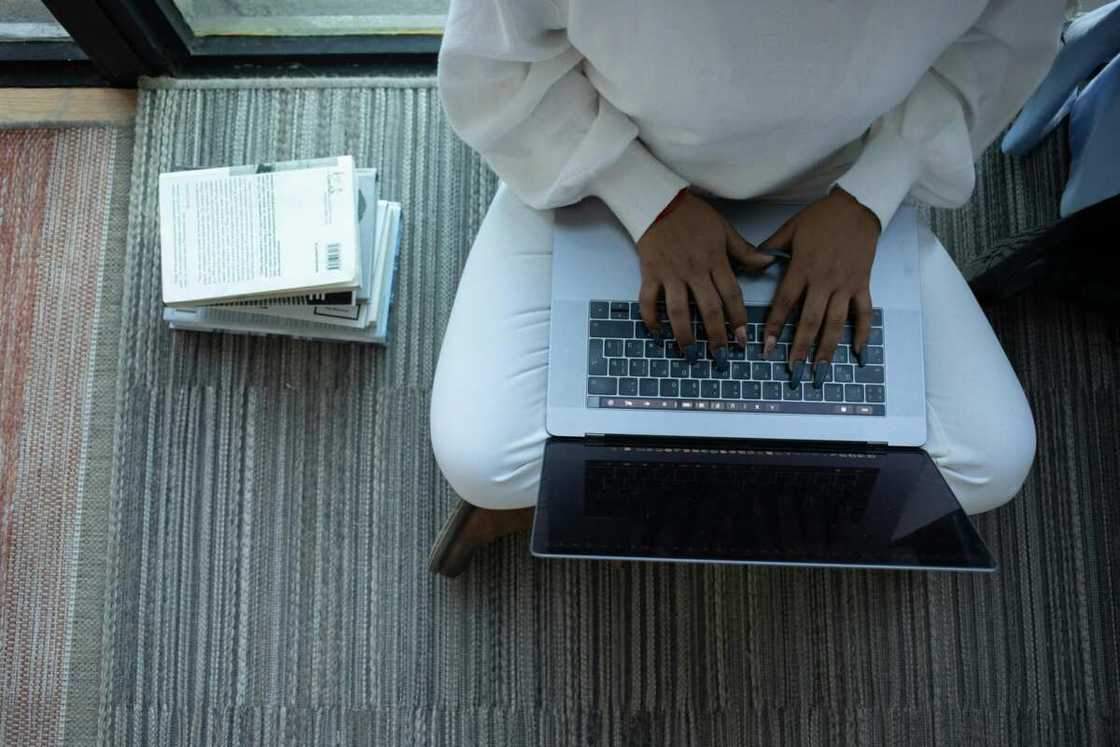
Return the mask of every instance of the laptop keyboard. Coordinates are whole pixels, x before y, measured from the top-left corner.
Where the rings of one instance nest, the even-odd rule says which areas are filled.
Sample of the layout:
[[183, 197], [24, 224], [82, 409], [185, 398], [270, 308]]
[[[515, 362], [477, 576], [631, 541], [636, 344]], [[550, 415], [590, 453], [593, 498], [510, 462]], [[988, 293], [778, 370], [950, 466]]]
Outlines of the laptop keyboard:
[[[751, 412], [881, 416], [886, 414], [884, 327], [882, 310], [874, 307], [870, 335], [861, 367], [849, 350], [854, 327], [846, 325], [821, 387], [812, 386], [813, 370], [808, 364], [803, 382], [792, 386], [786, 362], [797, 319], [795, 312], [783, 329], [770, 359], [763, 359], [762, 331], [769, 307], [762, 305], [746, 305], [748, 342], [746, 351], [732, 341], [728, 348], [729, 366], [720, 372], [708, 356], [705, 331], [697, 309], [691, 309], [693, 327], [700, 351], [700, 361], [690, 366], [673, 337], [659, 343], [651, 339], [642, 320], [637, 301], [593, 300], [589, 305], [589, 330], [587, 372], [587, 406], [596, 408], [678, 410], [694, 412]], [[670, 332], [667, 313], [662, 305], [658, 311], [666, 333]], [[729, 341], [734, 339], [730, 327], [727, 331]], [[815, 349], [810, 347], [810, 361]]]

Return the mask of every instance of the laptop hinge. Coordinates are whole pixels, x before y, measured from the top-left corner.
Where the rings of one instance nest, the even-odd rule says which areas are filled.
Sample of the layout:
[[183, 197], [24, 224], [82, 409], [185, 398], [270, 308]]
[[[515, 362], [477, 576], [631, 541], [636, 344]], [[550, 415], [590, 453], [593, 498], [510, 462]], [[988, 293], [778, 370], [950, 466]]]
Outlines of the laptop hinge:
[[717, 448], [721, 446], [735, 446], [768, 447], [782, 449], [795, 448], [808, 451], [863, 450], [879, 453], [886, 450], [889, 445], [885, 442], [829, 441], [808, 440], [742, 439], [711, 437], [642, 436], [623, 434], [587, 433], [583, 440], [589, 445], [615, 446], [622, 445], [634, 445], [649, 446], [654, 445], [680, 447], [685, 446], [693, 446], [707, 448]]

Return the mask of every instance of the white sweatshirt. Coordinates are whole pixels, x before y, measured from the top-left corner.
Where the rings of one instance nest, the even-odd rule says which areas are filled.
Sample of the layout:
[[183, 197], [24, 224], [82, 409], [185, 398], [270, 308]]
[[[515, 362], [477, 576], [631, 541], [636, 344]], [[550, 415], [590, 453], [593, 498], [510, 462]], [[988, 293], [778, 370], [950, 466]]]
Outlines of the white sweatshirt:
[[837, 183], [872, 210], [885, 226], [907, 193], [937, 206], [960, 206], [974, 187], [974, 161], [1009, 121], [1043, 76], [1056, 54], [1065, 4], [1059, 0], [791, 0], [765, 3], [736, 0], [452, 0], [439, 63], [439, 89], [451, 124], [523, 201], [536, 208], [558, 207], [594, 194], [607, 203], [636, 240], [679, 190], [687, 184], [722, 197], [741, 199], [779, 194], [806, 182]]

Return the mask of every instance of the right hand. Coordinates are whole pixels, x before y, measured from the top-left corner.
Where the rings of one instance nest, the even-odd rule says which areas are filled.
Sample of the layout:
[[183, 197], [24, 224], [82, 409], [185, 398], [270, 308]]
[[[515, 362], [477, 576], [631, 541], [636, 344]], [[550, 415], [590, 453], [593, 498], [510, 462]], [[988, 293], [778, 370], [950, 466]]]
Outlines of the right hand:
[[642, 281], [639, 297], [643, 321], [656, 340], [666, 336], [657, 314], [657, 302], [663, 290], [671, 329], [690, 364], [699, 358], [688, 305], [690, 292], [699, 309], [708, 338], [709, 354], [721, 369], [727, 365], [726, 347], [728, 343], [725, 322], [729, 323], [738, 343], [745, 347], [747, 315], [739, 285], [731, 264], [731, 258], [748, 270], [762, 270], [774, 261], [773, 257], [763, 254], [742, 238], [732, 226], [706, 201], [686, 191], [672, 211], [651, 225], [637, 242]]

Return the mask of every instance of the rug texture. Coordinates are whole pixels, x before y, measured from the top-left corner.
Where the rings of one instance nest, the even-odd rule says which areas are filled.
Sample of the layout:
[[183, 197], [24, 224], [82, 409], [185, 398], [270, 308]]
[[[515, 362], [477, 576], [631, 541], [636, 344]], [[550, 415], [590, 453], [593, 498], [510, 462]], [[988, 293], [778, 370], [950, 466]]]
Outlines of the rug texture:
[[132, 128], [93, 127], [0, 131], [0, 699], [0, 745], [58, 744], [64, 736], [67, 712], [96, 717], [107, 534], [124, 252], [132, 145]]
[[[1109, 744], [1120, 739], [1118, 592], [1120, 583], [1120, 414], [1116, 328], [1105, 319], [1035, 295], [993, 311], [994, 320], [1035, 408], [1040, 430], [1038, 462], [1020, 497], [977, 523], [1003, 566], [997, 575], [979, 576], [532, 561], [521, 538], [510, 538], [485, 552], [465, 576], [453, 582], [427, 574], [427, 550], [454, 499], [429, 450], [428, 389], [461, 267], [496, 184], [495, 176], [448, 129], [431, 79], [265, 81], [150, 82], [140, 95], [125, 283], [109, 545], [96, 709], [68, 726], [67, 741], [121, 744], [635, 745], [853, 744]], [[382, 170], [382, 194], [403, 204], [405, 220], [391, 344], [385, 348], [171, 332], [160, 322], [157, 175], [175, 165], [207, 166], [341, 154]]]

